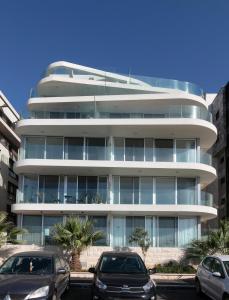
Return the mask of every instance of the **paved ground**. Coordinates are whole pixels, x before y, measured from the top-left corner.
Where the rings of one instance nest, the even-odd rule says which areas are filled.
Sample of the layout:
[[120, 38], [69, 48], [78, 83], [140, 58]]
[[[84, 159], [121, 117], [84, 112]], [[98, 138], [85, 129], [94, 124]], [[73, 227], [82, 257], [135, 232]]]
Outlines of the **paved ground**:
[[[195, 291], [193, 288], [179, 288], [175, 286], [169, 288], [163, 285], [163, 286], [158, 287], [158, 300], [206, 300], [210, 300], [206, 297], [204, 297], [200, 298], [196, 296]], [[77, 299], [84, 300], [91, 300], [90, 295], [91, 295], [90, 288], [91, 287], [83, 286], [72, 286], [69, 292], [62, 297], [62, 300], [79, 300]]]

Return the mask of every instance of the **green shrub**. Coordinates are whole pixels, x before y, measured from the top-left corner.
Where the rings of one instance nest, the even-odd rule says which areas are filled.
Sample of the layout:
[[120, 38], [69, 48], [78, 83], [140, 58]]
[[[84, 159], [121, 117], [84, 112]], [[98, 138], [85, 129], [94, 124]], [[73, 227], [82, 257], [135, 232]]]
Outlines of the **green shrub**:
[[176, 273], [181, 274], [179, 273], [191, 274], [196, 273], [196, 271], [194, 267], [190, 265], [182, 263], [180, 263], [176, 261], [170, 261], [168, 262], [163, 264], [159, 264], [155, 266], [156, 268], [156, 272], [159, 273]]

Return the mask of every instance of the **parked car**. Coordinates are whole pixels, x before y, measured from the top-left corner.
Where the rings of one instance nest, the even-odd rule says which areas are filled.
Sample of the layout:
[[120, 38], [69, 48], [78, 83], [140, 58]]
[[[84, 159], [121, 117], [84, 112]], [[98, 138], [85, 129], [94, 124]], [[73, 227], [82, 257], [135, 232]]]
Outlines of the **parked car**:
[[70, 269], [68, 263], [61, 257], [55, 253], [40, 251], [33, 251], [31, 252], [25, 252], [16, 254], [7, 259], [5, 263], [0, 268], [0, 300], [7, 300], [13, 299], [22, 300], [27, 300], [37, 298], [44, 300], [54, 300], [59, 299], [62, 294], [69, 288], [70, 280]]
[[210, 297], [211, 299], [218, 300], [229, 300], [229, 255], [224, 256], [209, 256], [205, 257], [198, 267], [196, 276], [195, 280], [196, 286], [196, 291], [199, 295], [203, 293]]
[[150, 274], [154, 273], [153, 269], [147, 270], [144, 263], [141, 258], [137, 253], [129, 252], [104, 252], [100, 257], [95, 268], [90, 268], [88, 272], [94, 273], [94, 276], [92, 290], [92, 299], [95, 300], [115, 299], [113, 300], [129, 299], [133, 300], [137, 299], [152, 300], [156, 300], [156, 286], [153, 280], [150, 279]]

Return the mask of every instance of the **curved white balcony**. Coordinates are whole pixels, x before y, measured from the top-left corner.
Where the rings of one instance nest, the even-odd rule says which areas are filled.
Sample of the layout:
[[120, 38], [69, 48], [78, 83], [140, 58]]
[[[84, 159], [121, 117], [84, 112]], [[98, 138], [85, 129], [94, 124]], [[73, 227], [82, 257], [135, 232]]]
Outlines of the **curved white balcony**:
[[201, 205], [126, 205], [104, 204], [53, 204], [41, 203], [37, 204], [25, 203], [18, 203], [12, 205], [12, 212], [16, 213], [33, 214], [38, 214], [42, 213], [49, 214], [61, 214], [72, 213], [74, 210], [74, 213], [89, 214], [107, 214], [111, 213], [113, 215], [152, 216], [200, 216], [202, 221], [203, 221], [215, 218], [217, 215], [217, 210], [212, 207]]
[[204, 97], [203, 90], [193, 83], [169, 79], [132, 75], [122, 75], [83, 66], [62, 61], [56, 62], [50, 65], [44, 75], [45, 76], [39, 83], [37, 89], [37, 93], [42, 96], [57, 96], [55, 95], [64, 96], [79, 95], [112, 94], [129, 93], [127, 94], [136, 93], [137, 91], [152, 92], [168, 92], [175, 91], [183, 93], [192, 94], [202, 97]]
[[119, 95], [88, 96], [79, 96], [57, 97], [42, 97], [30, 98], [28, 101], [28, 106], [30, 111], [36, 111], [43, 110], [45, 105], [46, 111], [65, 111], [68, 109], [72, 110], [77, 106], [83, 107], [93, 105], [94, 109], [94, 102], [99, 107], [106, 106], [106, 109], [112, 111], [115, 109], [115, 106], [121, 106], [123, 112], [125, 108], [125, 110], [130, 112], [134, 107], [138, 113], [139, 111], [139, 107], [144, 110], [148, 111], [152, 110], [152, 107], [175, 105], [195, 105], [207, 109], [208, 107], [207, 102], [201, 97], [190, 94], [179, 94], [175, 93], [165, 94], [164, 93], [158, 94], [141, 94]]
[[16, 132], [20, 135], [36, 135], [59, 136], [87, 136], [104, 137], [108, 136], [135, 137], [148, 137], [161, 138], [161, 139], [170, 137], [175, 138], [191, 138], [195, 137], [200, 139], [200, 148], [208, 149], [215, 143], [217, 136], [217, 130], [215, 126], [206, 120], [184, 118], [168, 119], [169, 118], [161, 119], [158, 118], [154, 119], [141, 119], [137, 118], [135, 119], [66, 119], [62, 120], [58, 119], [42, 119], [42, 121], [38, 119], [29, 119], [18, 121]]
[[169, 162], [151, 162], [121, 161], [81, 160], [68, 160], [46, 159], [26, 159], [17, 161], [15, 165], [15, 171], [19, 174], [24, 174], [29, 173], [36, 174], [53, 175], [57, 174], [62, 175], [66, 174], [71, 175], [75, 174], [88, 176], [89, 175], [106, 175], [108, 174], [124, 176], [163, 176], [200, 177], [200, 182], [204, 185], [211, 183], [216, 179], [216, 170], [211, 166], [200, 163], [191, 163]]

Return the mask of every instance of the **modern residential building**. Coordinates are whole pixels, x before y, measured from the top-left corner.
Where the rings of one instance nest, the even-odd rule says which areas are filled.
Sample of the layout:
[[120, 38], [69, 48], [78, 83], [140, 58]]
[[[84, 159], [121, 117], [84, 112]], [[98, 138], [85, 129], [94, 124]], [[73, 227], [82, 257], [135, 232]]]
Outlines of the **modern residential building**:
[[203, 91], [194, 84], [180, 81], [130, 75], [120, 75], [66, 62], [57, 62], [49, 65], [43, 78], [39, 81], [28, 102], [30, 118], [18, 121], [17, 132], [22, 140], [19, 160], [14, 168], [19, 175], [19, 190], [16, 203], [11, 208], [18, 216], [18, 225], [29, 230], [24, 238], [29, 243], [46, 245], [51, 243], [51, 229], [56, 222], [64, 222], [68, 216], [77, 216], [94, 219], [95, 229], [103, 230], [104, 238], [98, 242], [88, 254], [87, 262], [92, 262], [89, 256], [97, 256], [103, 249], [130, 247], [129, 236], [137, 226], [147, 229], [152, 242], [151, 251], [167, 257], [172, 254], [173, 259], [193, 238], [201, 237], [201, 221], [213, 219], [217, 216], [217, 211], [213, 206], [212, 195], [202, 191], [216, 179], [216, 170], [211, 165], [211, 156], [206, 152], [214, 143], [217, 137], [217, 131], [212, 122]]
[[19, 119], [19, 115], [7, 99], [4, 94], [0, 91], [0, 158], [1, 156], [0, 165], [0, 211], [6, 211], [11, 219], [12, 220], [16, 221], [15, 215], [11, 215], [11, 205], [16, 202], [16, 192], [18, 185], [18, 180], [17, 176], [14, 172], [13, 168], [14, 164], [17, 159], [17, 155], [20, 144], [20, 139], [15, 132], [15, 124]]
[[211, 151], [215, 167], [217, 171], [218, 177], [209, 187], [208, 190], [211, 190], [218, 204], [218, 221], [229, 217], [229, 163], [229, 134], [228, 136], [229, 128], [229, 82], [223, 87], [222, 87], [211, 104], [210, 108], [212, 112], [213, 118], [213, 122], [216, 127], [218, 131], [218, 136], [216, 142], [213, 146]]

